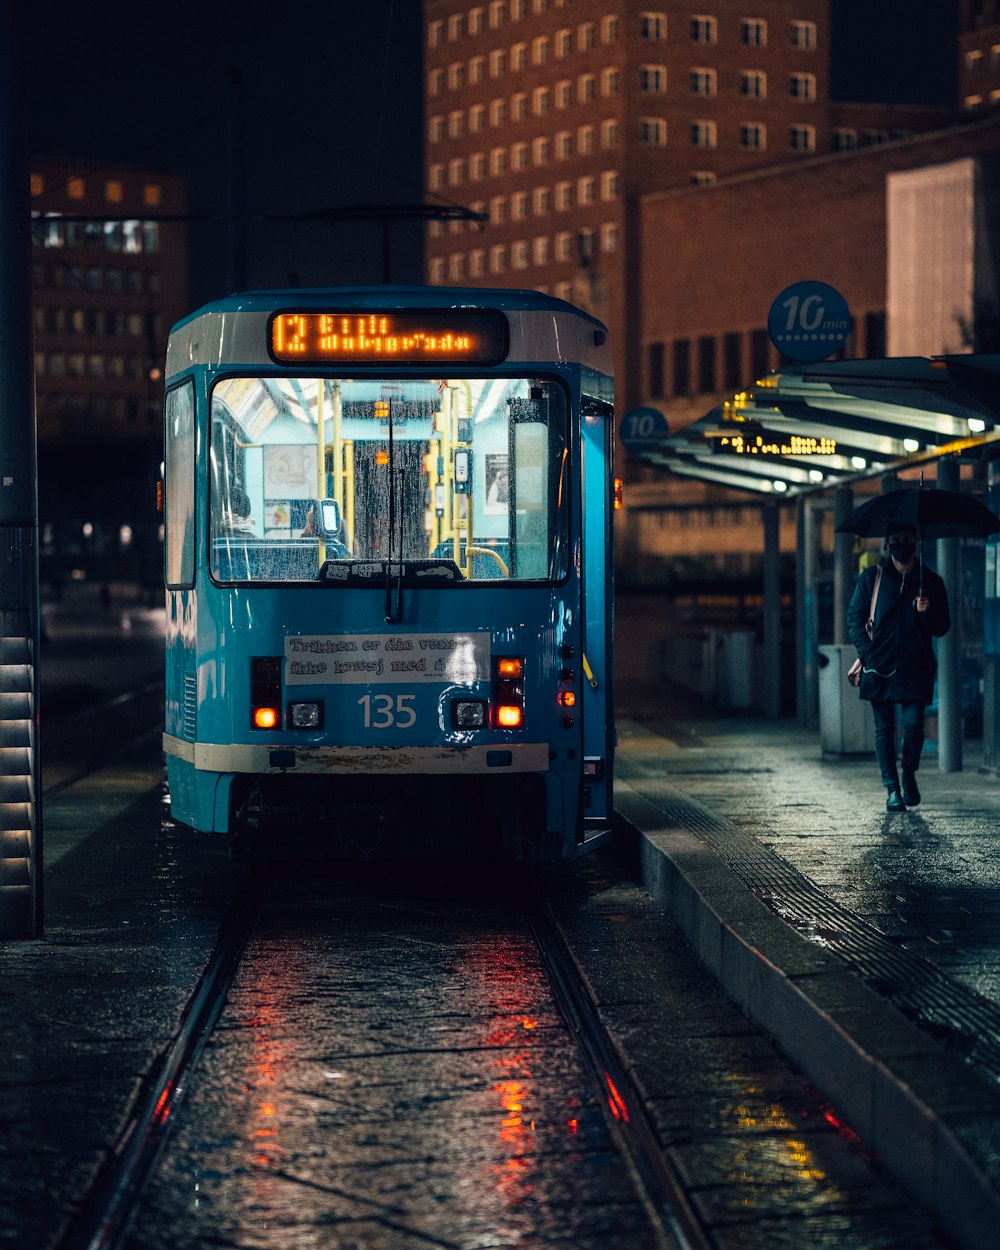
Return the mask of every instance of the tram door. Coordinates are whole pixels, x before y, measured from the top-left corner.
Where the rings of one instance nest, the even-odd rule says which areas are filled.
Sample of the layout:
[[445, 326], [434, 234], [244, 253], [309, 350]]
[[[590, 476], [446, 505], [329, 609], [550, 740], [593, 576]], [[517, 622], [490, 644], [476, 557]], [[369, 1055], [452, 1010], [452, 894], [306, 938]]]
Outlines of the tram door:
[[353, 553], [356, 559], [377, 561], [427, 558], [428, 538], [425, 528], [425, 458], [428, 446], [422, 441], [394, 441], [390, 457], [389, 442], [372, 440], [354, 442], [354, 534]]

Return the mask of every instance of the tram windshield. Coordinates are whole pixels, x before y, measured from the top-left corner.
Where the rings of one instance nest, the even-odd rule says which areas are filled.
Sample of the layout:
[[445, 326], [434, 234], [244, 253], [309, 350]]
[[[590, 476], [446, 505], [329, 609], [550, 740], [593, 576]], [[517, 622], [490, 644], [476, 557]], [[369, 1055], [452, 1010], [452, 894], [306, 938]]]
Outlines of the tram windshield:
[[351, 586], [389, 573], [406, 584], [444, 584], [463, 581], [546, 581], [566, 575], [568, 555], [568, 442], [566, 393], [559, 382], [534, 378], [345, 380], [274, 376], [225, 378], [211, 391], [210, 536], [212, 576], [227, 582], [318, 581]]

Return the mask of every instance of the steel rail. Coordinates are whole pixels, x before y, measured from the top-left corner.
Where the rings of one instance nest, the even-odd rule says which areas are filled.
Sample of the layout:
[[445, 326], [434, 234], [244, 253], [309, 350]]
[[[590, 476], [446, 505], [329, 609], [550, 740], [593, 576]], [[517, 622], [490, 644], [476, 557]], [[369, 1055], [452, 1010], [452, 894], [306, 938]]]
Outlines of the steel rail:
[[213, 953], [186, 1006], [176, 1033], [153, 1065], [141, 1091], [134, 1100], [118, 1138], [101, 1169], [81, 1209], [58, 1242], [58, 1250], [116, 1250], [123, 1245], [145, 1185], [153, 1171], [172, 1127], [173, 1118], [186, 1091], [186, 1077], [193, 1069], [219, 1017], [255, 923], [265, 887], [264, 872], [259, 866], [248, 874], [223, 921]]
[[666, 1156], [625, 1063], [601, 1021], [599, 1012], [549, 904], [537, 895], [528, 902], [528, 920], [546, 968], [556, 1003], [573, 1031], [580, 1050], [600, 1092], [600, 1099], [612, 1136], [626, 1162], [652, 1226], [664, 1250], [714, 1250], [714, 1242], [693, 1209], [677, 1171]]

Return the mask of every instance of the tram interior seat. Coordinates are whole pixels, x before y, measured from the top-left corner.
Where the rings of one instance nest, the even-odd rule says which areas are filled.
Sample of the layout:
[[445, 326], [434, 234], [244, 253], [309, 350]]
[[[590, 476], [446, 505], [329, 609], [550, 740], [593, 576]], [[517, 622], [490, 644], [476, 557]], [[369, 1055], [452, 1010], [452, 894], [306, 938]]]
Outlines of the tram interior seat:
[[[318, 538], [312, 537], [268, 540], [236, 534], [217, 538], [213, 542], [213, 566], [216, 576], [223, 581], [240, 580], [279, 581], [311, 581], [316, 579], [320, 563]], [[348, 558], [350, 554], [345, 544], [332, 540], [326, 540], [326, 559]]]
[[[473, 578], [477, 580], [505, 579], [506, 575], [497, 560], [489, 552], [495, 552], [509, 571], [510, 564], [509, 541], [498, 542], [494, 539], [477, 539], [473, 538]], [[432, 559], [454, 559], [454, 542], [446, 541], [438, 544], [431, 553]], [[464, 569], [465, 565], [465, 543], [461, 542], [459, 550], [459, 566]], [[476, 548], [489, 550], [482, 551]]]

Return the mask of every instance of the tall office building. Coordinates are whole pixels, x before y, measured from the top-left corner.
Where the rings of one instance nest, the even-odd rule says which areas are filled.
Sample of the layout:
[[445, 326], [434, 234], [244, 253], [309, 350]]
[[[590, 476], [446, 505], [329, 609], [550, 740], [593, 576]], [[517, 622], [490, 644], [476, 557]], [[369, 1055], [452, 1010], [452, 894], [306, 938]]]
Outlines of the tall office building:
[[961, 0], [959, 24], [960, 28], [959, 92], [961, 106], [965, 111], [976, 113], [1000, 108], [1000, 0]]
[[628, 354], [638, 342], [639, 202], [642, 195], [793, 163], [822, 154], [881, 142], [940, 121], [940, 111], [832, 104], [830, 96], [831, 0], [693, 0], [685, 5], [635, 0], [495, 0], [477, 5], [445, 0], [425, 0], [427, 192], [439, 202], [458, 203], [489, 215], [485, 229], [457, 222], [430, 226], [427, 250], [428, 280], [435, 284], [530, 286], [573, 301], [609, 322], [619, 346], [616, 368], [621, 378], [637, 377], [639, 362]]

